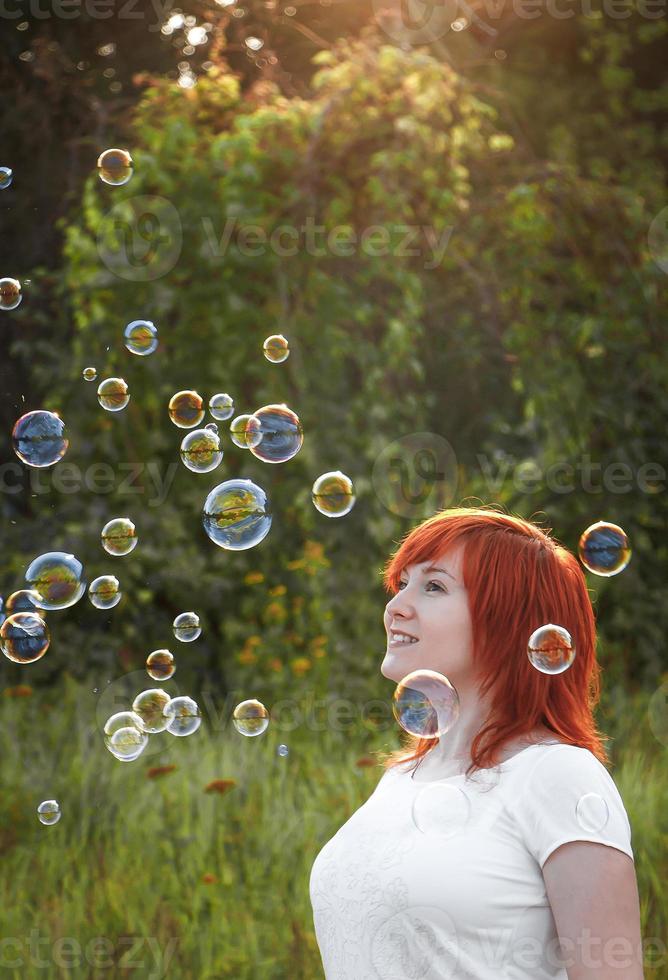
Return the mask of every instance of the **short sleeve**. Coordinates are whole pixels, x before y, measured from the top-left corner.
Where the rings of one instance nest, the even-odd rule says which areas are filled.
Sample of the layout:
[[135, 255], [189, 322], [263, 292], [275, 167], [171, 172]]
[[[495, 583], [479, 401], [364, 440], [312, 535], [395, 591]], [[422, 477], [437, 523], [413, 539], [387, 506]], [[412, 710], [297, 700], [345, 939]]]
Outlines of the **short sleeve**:
[[564, 843], [575, 841], [590, 841], [605, 844], [620, 850], [634, 859], [631, 843], [631, 828], [622, 799], [608, 770], [589, 750], [576, 746], [560, 745], [542, 756], [529, 772], [513, 808], [526, 847], [542, 868], [550, 854]]

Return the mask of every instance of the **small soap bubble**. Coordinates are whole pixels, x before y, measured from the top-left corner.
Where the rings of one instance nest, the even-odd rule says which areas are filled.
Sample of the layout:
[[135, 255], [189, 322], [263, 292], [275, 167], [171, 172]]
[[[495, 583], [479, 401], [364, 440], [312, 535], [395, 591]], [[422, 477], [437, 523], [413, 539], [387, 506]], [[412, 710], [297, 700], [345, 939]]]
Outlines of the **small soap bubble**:
[[206, 429], [217, 434], [219, 432], [217, 424], [213, 422], [209, 423], [208, 423], [203, 427]]
[[83, 369], [82, 373], [83, 379], [89, 382], [95, 381], [97, 377], [97, 372], [95, 367], [91, 366], [88, 366]]
[[54, 825], [61, 819], [61, 809], [57, 800], [47, 800], [40, 803], [37, 809], [38, 819], [44, 825], [49, 826]]
[[455, 688], [443, 674], [429, 669], [418, 669], [408, 674], [397, 686], [393, 695], [392, 708], [394, 716], [401, 727], [409, 734], [423, 738], [436, 738], [446, 733], [458, 721], [460, 710], [459, 696]]
[[228, 550], [244, 550], [258, 545], [268, 534], [272, 522], [267, 495], [264, 490], [248, 480], [235, 479], [226, 481], [215, 487], [206, 498], [203, 511], [203, 525], [208, 536], [217, 545]]
[[103, 380], [98, 386], [97, 393], [99, 403], [106, 411], [115, 412], [120, 411], [126, 407], [130, 399], [130, 395], [128, 391], [128, 386], [124, 379], [112, 377]]
[[131, 155], [126, 149], [110, 148], [99, 155], [97, 162], [98, 174], [101, 180], [108, 185], [119, 186], [126, 184], [131, 179], [133, 172], [133, 163]]
[[197, 731], [201, 724], [201, 717], [198, 705], [193, 699], [187, 696], [179, 696], [172, 699], [163, 712], [167, 722], [166, 730], [173, 735], [183, 737], [190, 735]]
[[580, 798], [576, 806], [576, 816], [579, 826], [586, 832], [594, 834], [601, 832], [608, 822], [609, 818], [609, 809], [606, 800], [598, 794], [594, 793], [587, 793]]
[[141, 718], [135, 712], [128, 710], [124, 710], [115, 713], [109, 717], [105, 723], [103, 730], [105, 741], [108, 747], [111, 736], [118, 730], [129, 727], [133, 727], [141, 732], [143, 731]]
[[175, 638], [182, 642], [191, 642], [195, 640], [200, 636], [201, 632], [200, 620], [197, 614], [191, 611], [187, 611], [177, 615], [173, 622], [173, 630]]
[[152, 679], [160, 681], [170, 679], [175, 672], [176, 667], [172, 653], [167, 649], [158, 649], [149, 654], [146, 661], [146, 669], [148, 674]]
[[10, 311], [17, 308], [22, 300], [21, 286], [19, 281], [10, 277], [0, 278], [0, 310]]
[[73, 555], [63, 552], [48, 552], [34, 559], [26, 571], [25, 577], [28, 587], [36, 592], [35, 601], [40, 609], [53, 610], [65, 609], [75, 604], [83, 596], [87, 584], [84, 578], [83, 564]]
[[257, 51], [261, 49], [264, 44], [264, 40], [254, 36], [250, 36], [245, 39], [245, 45], [252, 51]]
[[0, 647], [5, 657], [17, 664], [26, 664], [34, 662], [42, 658], [48, 649], [50, 641], [49, 631], [43, 619], [35, 613], [29, 612], [19, 612], [7, 616], [0, 627]]
[[340, 471], [333, 471], [324, 474], [317, 478], [312, 487], [312, 498], [314, 505], [319, 512], [325, 516], [333, 518], [345, 516], [351, 511], [356, 499], [351, 479]]
[[562, 626], [551, 624], [547, 624], [534, 631], [528, 641], [527, 654], [532, 665], [542, 673], [553, 675], [560, 674], [570, 667], [575, 658], [576, 652], [570, 633]]
[[281, 334], [276, 335], [272, 335], [266, 338], [263, 344], [263, 351], [266, 359], [273, 363], [280, 363], [285, 361], [290, 353], [288, 340]]
[[44, 619], [45, 611], [40, 608], [37, 603], [39, 596], [35, 590], [27, 589], [22, 589], [14, 592], [7, 598], [4, 609], [7, 616], [17, 612], [37, 612]]
[[265, 706], [259, 701], [255, 699], [249, 699], [242, 702], [235, 707], [233, 714], [233, 723], [237, 731], [244, 736], [251, 737], [260, 735], [266, 731], [269, 723], [269, 714]]
[[113, 519], [107, 522], [101, 532], [101, 540], [103, 548], [109, 555], [124, 556], [133, 551], [137, 544], [138, 539], [134, 523], [127, 517]]
[[303, 443], [303, 428], [297, 415], [284, 404], [273, 404], [262, 407], [254, 413], [254, 417], [259, 421], [261, 437], [258, 443], [248, 445], [251, 452], [256, 458], [269, 463], [280, 463], [285, 462], [294, 457], [299, 451]]
[[168, 407], [170, 418], [176, 427], [190, 429], [202, 423], [205, 413], [202, 397], [194, 390], [183, 390], [174, 394], [170, 400]]
[[65, 434], [65, 424], [56, 413], [44, 410], [37, 410], [26, 413], [15, 422], [12, 433], [13, 448], [19, 459], [28, 466], [42, 468], [54, 465], [64, 456], [70, 443]]
[[13, 177], [13, 173], [11, 168], [7, 167], [0, 167], [0, 190], [7, 189], [12, 183]]
[[132, 704], [132, 710], [139, 716], [142, 730], [147, 733], [157, 733], [165, 730], [169, 719], [162, 714], [171, 700], [170, 696], [162, 689], [148, 689], [137, 695]]
[[427, 785], [418, 792], [412, 807], [412, 819], [417, 829], [424, 834], [441, 838], [448, 839], [463, 831], [470, 819], [471, 807], [469, 797], [461, 787], [444, 782], [434, 782]]
[[202, 473], [208, 473], [215, 469], [222, 460], [224, 453], [220, 446], [219, 434], [206, 427], [190, 431], [181, 442], [180, 451], [181, 459], [186, 467], [193, 472]]
[[137, 730], [133, 725], [128, 727], [123, 727], [115, 731], [108, 740], [107, 747], [112, 754], [120, 761], [128, 762], [135, 761], [141, 754], [148, 743], [148, 736], [145, 732]]
[[262, 437], [260, 422], [252, 414], [242, 414], [233, 419], [230, 425], [230, 433], [233, 443], [240, 448], [248, 449], [253, 445], [257, 445], [260, 441]]
[[281, 757], [285, 757], [289, 754], [289, 750], [288, 746], [284, 744], [280, 744], [277, 749], [277, 754]]
[[232, 417], [234, 410], [234, 402], [231, 396], [226, 393], [217, 393], [212, 396], [209, 402], [209, 411], [212, 417], [219, 421], [224, 421]]
[[586, 529], [581, 536], [578, 549], [580, 560], [587, 570], [602, 577], [611, 577], [621, 572], [627, 567], [632, 554], [627, 535], [621, 527], [605, 521], [599, 521]]
[[158, 337], [157, 330], [153, 322], [145, 320], [134, 320], [127, 324], [124, 333], [125, 345], [128, 351], [139, 356], [147, 356], [154, 352], [158, 346]]
[[113, 575], [102, 575], [94, 579], [90, 584], [88, 594], [92, 605], [99, 609], [110, 609], [114, 607], [119, 603], [122, 596], [118, 579]]

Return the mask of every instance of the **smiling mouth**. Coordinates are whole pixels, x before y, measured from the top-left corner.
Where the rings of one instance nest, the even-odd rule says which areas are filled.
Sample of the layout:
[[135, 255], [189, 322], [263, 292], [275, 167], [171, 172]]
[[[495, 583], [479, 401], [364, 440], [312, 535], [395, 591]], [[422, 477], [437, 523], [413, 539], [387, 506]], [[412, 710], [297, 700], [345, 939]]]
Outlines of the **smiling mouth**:
[[417, 639], [406, 637], [400, 637], [394, 638], [390, 637], [388, 642], [388, 646], [393, 647], [407, 647], [413, 645], [419, 641]]

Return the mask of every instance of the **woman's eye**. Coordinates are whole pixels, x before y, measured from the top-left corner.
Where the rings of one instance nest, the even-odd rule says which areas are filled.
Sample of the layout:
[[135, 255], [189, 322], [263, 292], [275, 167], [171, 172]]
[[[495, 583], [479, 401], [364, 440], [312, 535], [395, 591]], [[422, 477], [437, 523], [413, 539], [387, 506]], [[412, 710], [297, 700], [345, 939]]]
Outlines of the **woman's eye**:
[[[431, 585], [436, 585], [439, 590], [445, 591], [442, 585], [434, 580], [431, 580], [425, 584], [428, 586]], [[407, 583], [400, 581], [398, 585], [398, 590]]]

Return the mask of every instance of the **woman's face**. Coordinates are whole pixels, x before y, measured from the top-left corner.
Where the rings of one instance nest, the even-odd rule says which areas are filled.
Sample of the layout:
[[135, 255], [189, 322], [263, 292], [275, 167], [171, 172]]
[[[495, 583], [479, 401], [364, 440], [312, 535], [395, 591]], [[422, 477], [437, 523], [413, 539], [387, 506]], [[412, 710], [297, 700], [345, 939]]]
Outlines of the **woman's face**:
[[[398, 683], [409, 673], [418, 669], [430, 669], [443, 674], [459, 690], [474, 684], [472, 652], [472, 626], [468, 604], [468, 596], [462, 580], [463, 545], [444, 554], [437, 559], [406, 567], [401, 574], [398, 592], [387, 603], [384, 618], [387, 640], [386, 654], [381, 666], [382, 675]], [[417, 642], [397, 642], [393, 637], [393, 629], [413, 636]]]

